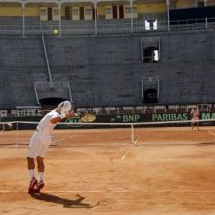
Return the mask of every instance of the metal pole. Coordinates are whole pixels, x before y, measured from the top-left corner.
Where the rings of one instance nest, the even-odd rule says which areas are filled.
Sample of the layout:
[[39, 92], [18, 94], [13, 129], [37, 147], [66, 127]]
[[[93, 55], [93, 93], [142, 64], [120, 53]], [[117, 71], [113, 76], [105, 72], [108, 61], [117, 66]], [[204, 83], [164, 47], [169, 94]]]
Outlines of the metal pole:
[[25, 3], [22, 3], [22, 36], [25, 37]]
[[73, 103], [72, 95], [71, 90], [71, 88], [69, 82], [68, 83], [69, 94], [70, 102]]
[[62, 34], [62, 30], [61, 21], [61, 3], [59, 3], [58, 5], [59, 15], [59, 19], [58, 17], [59, 21], [59, 36], [63, 35]]
[[131, 20], [130, 19], [131, 22], [131, 32], [133, 35], [133, 1], [131, 0], [130, 3], [130, 14], [131, 18], [130, 16]]
[[16, 133], [15, 131], [16, 135], [16, 146], [18, 149], [19, 145], [18, 132], [19, 129], [18, 122], [17, 120], [16, 123], [16, 129], [15, 127]]
[[157, 88], [158, 88], [157, 93], [158, 101], [160, 97], [160, 83], [159, 76], [157, 76]]
[[144, 98], [143, 85], [143, 76], [141, 82], [141, 86], [142, 90], [141, 88], [142, 96], [142, 102]]
[[36, 98], [36, 103], [39, 104], [40, 104], [38, 95], [37, 90], [37, 85], [38, 84], [34, 83], [34, 90]]
[[98, 32], [97, 23], [97, 17], [98, 19], [97, 14], [97, 4], [96, 0], [94, 0], [94, 12], [95, 10], [94, 19], [94, 24], [95, 30], [95, 34], [96, 36]]
[[170, 8], [170, 4], [169, 0], [166, 0], [167, 10], [168, 26], [168, 31], [170, 31], [170, 11], [169, 13]]
[[134, 126], [135, 125], [131, 124], [131, 143], [134, 144]]

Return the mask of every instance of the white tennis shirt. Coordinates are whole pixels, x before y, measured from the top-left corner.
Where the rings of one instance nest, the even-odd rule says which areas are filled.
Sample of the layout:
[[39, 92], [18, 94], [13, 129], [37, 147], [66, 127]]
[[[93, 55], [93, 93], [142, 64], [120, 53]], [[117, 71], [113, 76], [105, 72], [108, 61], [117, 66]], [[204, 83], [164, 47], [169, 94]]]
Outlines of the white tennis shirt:
[[49, 121], [53, 118], [58, 117], [60, 116], [60, 112], [59, 114], [56, 110], [54, 110], [50, 112], [43, 117], [39, 123], [38, 127], [37, 125], [37, 130], [41, 133], [45, 135], [50, 136], [52, 133], [54, 129], [57, 124], [58, 123], [54, 124]]
[[192, 110], [191, 113], [192, 119], [198, 120], [199, 118], [199, 114], [200, 114], [198, 110]]

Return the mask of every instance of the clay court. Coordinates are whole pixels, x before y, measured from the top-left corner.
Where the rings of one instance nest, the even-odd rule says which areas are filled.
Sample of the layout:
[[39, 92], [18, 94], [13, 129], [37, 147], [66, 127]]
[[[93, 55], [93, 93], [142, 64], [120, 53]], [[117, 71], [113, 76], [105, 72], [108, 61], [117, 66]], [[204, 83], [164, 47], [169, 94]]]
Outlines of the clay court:
[[215, 129], [211, 127], [203, 127], [198, 131], [192, 131], [188, 126], [178, 128], [139, 128], [134, 131], [136, 144], [131, 145], [131, 138], [130, 129], [86, 129], [64, 130], [55, 130], [53, 143], [49, 149], [45, 161], [46, 166], [45, 181], [46, 185], [41, 194], [30, 195], [27, 193], [29, 178], [26, 163], [26, 155], [28, 147], [28, 143], [33, 131], [0, 131], [0, 214], [11, 215], [37, 215], [45, 213], [47, 215], [59, 214], [84, 215], [172, 215], [210, 215], [215, 214], [215, 189], [214, 185], [215, 179]]

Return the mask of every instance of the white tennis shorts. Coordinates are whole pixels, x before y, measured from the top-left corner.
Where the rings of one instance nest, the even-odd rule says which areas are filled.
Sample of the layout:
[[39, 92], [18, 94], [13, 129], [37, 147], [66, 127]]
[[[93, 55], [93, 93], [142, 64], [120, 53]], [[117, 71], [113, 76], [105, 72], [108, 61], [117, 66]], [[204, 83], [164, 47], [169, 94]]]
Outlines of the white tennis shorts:
[[192, 123], [198, 123], [199, 122], [199, 118], [197, 117], [193, 117], [191, 120]]
[[34, 133], [30, 141], [28, 154], [27, 156], [31, 158], [37, 158], [35, 157], [39, 156], [43, 158], [44, 158], [45, 155], [48, 148], [51, 143], [51, 136], [47, 136], [42, 134], [43, 133], [38, 132], [34, 132]]

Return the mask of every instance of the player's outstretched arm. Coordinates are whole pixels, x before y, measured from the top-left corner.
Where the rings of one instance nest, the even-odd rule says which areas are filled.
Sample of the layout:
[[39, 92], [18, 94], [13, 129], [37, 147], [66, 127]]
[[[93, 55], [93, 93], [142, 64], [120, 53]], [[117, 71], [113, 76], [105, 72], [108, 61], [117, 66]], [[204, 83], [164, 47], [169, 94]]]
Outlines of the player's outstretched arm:
[[69, 112], [67, 113], [60, 115], [62, 116], [55, 117], [50, 120], [51, 123], [56, 124], [56, 123], [64, 121], [65, 119], [77, 116], [78, 114], [74, 112]]

